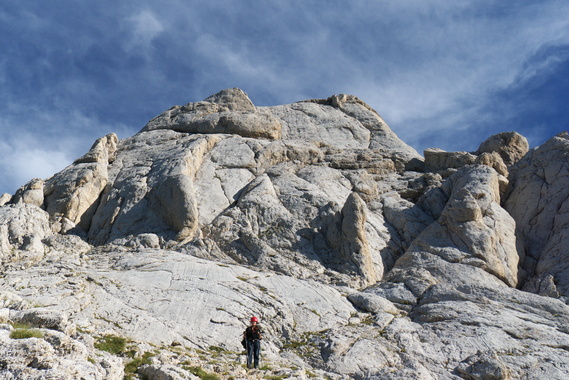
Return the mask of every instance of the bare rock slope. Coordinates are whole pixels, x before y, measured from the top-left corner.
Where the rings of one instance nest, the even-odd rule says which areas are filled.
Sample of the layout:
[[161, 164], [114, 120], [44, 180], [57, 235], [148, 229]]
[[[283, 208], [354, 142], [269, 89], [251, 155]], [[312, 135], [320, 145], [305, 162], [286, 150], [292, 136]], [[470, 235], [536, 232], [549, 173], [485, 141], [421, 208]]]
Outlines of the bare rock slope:
[[[569, 136], [564, 132], [531, 151], [524, 137], [512, 131], [489, 137], [476, 152], [449, 152], [429, 148], [423, 157], [397, 137], [375, 111], [353, 95], [342, 95], [272, 107], [256, 107], [242, 90], [229, 88], [202, 101], [174, 107], [150, 121], [138, 134], [120, 141], [112, 134], [97, 140], [89, 152], [49, 179], [33, 179], [14, 194], [0, 197], [0, 377], [11, 379], [123, 379], [192, 379], [208, 373], [219, 378], [495, 379], [537, 378], [564, 379], [569, 375], [569, 283], [567, 217]], [[262, 371], [247, 372], [242, 365], [240, 335], [251, 315], [259, 316], [266, 330]]]

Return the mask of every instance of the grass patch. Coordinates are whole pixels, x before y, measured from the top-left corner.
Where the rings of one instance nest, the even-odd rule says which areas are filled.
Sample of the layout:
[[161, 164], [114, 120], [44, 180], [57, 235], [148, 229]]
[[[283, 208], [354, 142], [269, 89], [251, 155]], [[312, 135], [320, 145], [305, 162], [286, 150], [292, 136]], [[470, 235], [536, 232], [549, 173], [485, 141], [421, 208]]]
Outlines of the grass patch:
[[222, 354], [232, 354], [232, 352], [227, 350], [224, 348], [217, 346], [212, 346], [214, 345], [210, 346], [209, 347], [209, 351], [213, 353]]
[[99, 349], [99, 350], [108, 352], [114, 355], [119, 355], [124, 353], [126, 346], [127, 340], [124, 338], [112, 335], [105, 335], [105, 336], [98, 338], [96, 343], [94, 344], [95, 348]]
[[308, 342], [304, 340], [292, 340], [287, 342], [283, 345], [283, 349], [292, 350], [296, 350], [302, 347], [304, 347], [308, 345]]
[[[151, 358], [155, 356], [156, 354], [152, 352], [145, 352], [141, 355], [138, 354], [133, 343], [125, 338], [113, 335], [106, 335], [101, 337], [97, 337], [94, 346], [96, 349], [107, 352], [113, 355], [131, 359], [131, 360], [127, 362], [124, 368], [124, 380], [131, 380], [140, 378], [135, 374], [140, 367], [146, 364], [151, 364]], [[129, 359], [125, 359], [126, 362]]]
[[122, 329], [122, 326], [118, 323], [107, 318], [100, 316], [96, 316], [95, 318], [102, 320], [108, 323], [113, 325], [117, 328], [120, 329]]
[[371, 325], [375, 324], [375, 320], [372, 315], [367, 315], [363, 319], [362, 318], [360, 323], [366, 325]]
[[137, 358], [135, 358], [125, 366], [125, 377], [129, 375], [134, 375], [140, 367], [147, 364], [151, 364], [151, 360], [150, 359], [155, 356], [155, 354], [150, 352], [145, 352], [141, 357]]
[[18, 339], [37, 338], [43, 338], [43, 332], [40, 330], [36, 328], [24, 327], [20, 327], [16, 328], [10, 332], [10, 338], [14, 339]]
[[281, 352], [287, 350], [292, 351], [302, 358], [312, 358], [318, 356], [319, 347], [328, 330], [325, 330], [317, 332], [306, 332], [301, 334], [298, 340], [294, 340], [292, 339], [285, 342], [282, 347]]
[[189, 371], [194, 375], [198, 377], [203, 380], [220, 380], [219, 376], [215, 375], [217, 374], [212, 374], [205, 371], [200, 367], [196, 366], [192, 366], [190, 367], [182, 367], [185, 369]]
[[289, 350], [294, 352], [302, 358], [311, 357], [315, 355], [318, 349], [318, 345], [314, 342], [308, 334], [302, 336], [299, 340], [291, 340], [287, 342], [283, 345], [283, 350]]

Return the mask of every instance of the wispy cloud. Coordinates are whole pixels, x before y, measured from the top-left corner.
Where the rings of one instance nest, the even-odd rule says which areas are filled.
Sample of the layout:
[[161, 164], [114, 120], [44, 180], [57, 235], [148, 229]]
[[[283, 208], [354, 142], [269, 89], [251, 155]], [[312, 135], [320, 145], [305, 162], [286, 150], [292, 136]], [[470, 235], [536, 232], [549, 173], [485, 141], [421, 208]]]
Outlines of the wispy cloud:
[[488, 118], [488, 112], [496, 107], [494, 94], [516, 86], [522, 91], [522, 85], [560, 61], [547, 56], [536, 59], [536, 52], [552, 43], [569, 43], [569, 36], [565, 11], [569, 11], [569, 4], [557, 2], [547, 2], [529, 6], [509, 6], [509, 8], [488, 10], [487, 5], [453, 8], [444, 16], [435, 16], [436, 22], [419, 22], [418, 16], [426, 15], [411, 11], [404, 19], [407, 36], [396, 40], [401, 44], [398, 51], [410, 51], [409, 62], [400, 62], [405, 68], [391, 71], [393, 75], [382, 83], [382, 93], [377, 93], [375, 85], [362, 89], [362, 94], [370, 94], [369, 100], [397, 130], [403, 139], [420, 148], [444, 145], [449, 148], [458, 148], [453, 131], [463, 130], [463, 150], [481, 142], [464, 143], [470, 140], [489, 137], [476, 135], [482, 120], [497, 127], [506, 122], [501, 113], [492, 113], [493, 121]]
[[130, 43], [128, 47], [130, 49], [136, 48], [145, 49], [149, 49], [154, 39], [164, 31], [163, 23], [159, 20], [156, 14], [149, 9], [145, 9], [137, 12], [130, 16], [126, 20], [130, 27]]
[[[422, 0], [370, 2], [361, 1], [317, 3], [298, 0], [283, 2], [240, 2], [225, 0], [210, 2], [187, 2], [179, 0], [110, 2], [67, 2], [67, 7], [49, 1], [36, 8], [11, 0], [0, 5], [0, 33], [4, 36], [0, 65], [0, 131], [2, 137], [0, 170], [29, 174], [19, 150], [70, 161], [85, 151], [95, 139], [117, 128], [122, 138], [140, 129], [147, 120], [174, 104], [200, 100], [226, 87], [242, 87], [257, 105], [274, 105], [343, 92], [354, 94], [378, 110], [398, 135], [419, 150], [432, 146], [450, 150], [472, 150], [490, 134], [506, 130], [522, 130], [535, 142], [557, 133], [568, 111], [559, 111], [568, 85], [563, 79], [569, 72], [569, 4], [564, 0], [525, 1], [521, 2]], [[26, 183], [12, 176], [1, 183], [0, 193]], [[72, 136], [76, 143], [59, 143]], [[77, 151], [77, 140], [84, 147]]]
[[[9, 113], [4, 113], [0, 119], [0, 130], [5, 131], [16, 130], [17, 134], [6, 133], [0, 144], [0, 193], [8, 192], [13, 194], [16, 189], [33, 178], [39, 178], [46, 179], [64, 168], [89, 150], [94, 141], [98, 138], [112, 132], [118, 134], [120, 138], [128, 137], [136, 131], [123, 124], [106, 124], [95, 118], [89, 117], [76, 111], [65, 113], [55, 110], [36, 109], [32, 104], [24, 108], [11, 104]], [[27, 114], [32, 114], [32, 118], [22, 118]]]
[[22, 140], [12, 144], [8, 144], [4, 142], [0, 142], [0, 150], [3, 154], [0, 157], [0, 171], [3, 175], [0, 179], [0, 186], [3, 190], [12, 194], [17, 190], [18, 184], [23, 185], [33, 178], [46, 178], [50, 177], [70, 164], [72, 160], [65, 151], [53, 150], [48, 148], [40, 141], [36, 141], [32, 138], [31, 140]]

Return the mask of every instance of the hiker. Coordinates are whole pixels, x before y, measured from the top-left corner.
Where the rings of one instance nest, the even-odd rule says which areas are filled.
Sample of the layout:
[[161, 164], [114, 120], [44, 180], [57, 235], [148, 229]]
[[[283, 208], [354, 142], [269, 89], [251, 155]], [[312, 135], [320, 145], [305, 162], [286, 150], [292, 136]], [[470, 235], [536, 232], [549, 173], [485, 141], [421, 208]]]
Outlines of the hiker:
[[243, 334], [243, 338], [246, 342], [247, 358], [247, 367], [250, 368], [258, 368], [259, 363], [260, 351], [261, 347], [260, 347], [263, 331], [260, 325], [258, 324], [259, 320], [257, 317], [252, 317], [250, 321], [251, 325], [247, 327]]

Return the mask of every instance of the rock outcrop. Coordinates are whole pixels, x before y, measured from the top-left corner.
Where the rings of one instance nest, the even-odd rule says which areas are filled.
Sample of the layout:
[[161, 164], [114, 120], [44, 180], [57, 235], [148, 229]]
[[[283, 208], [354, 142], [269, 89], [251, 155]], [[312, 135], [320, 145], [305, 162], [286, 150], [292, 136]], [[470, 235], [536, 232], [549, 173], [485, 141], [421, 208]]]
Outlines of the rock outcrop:
[[3, 265], [17, 260], [21, 263], [25, 260], [34, 260], [35, 257], [39, 258], [43, 257], [44, 249], [43, 239], [49, 237], [53, 233], [50, 226], [48, 214], [36, 206], [23, 203], [10, 204], [0, 208], [0, 261]]
[[489, 138], [481, 144], [475, 154], [480, 155], [484, 153], [498, 153], [506, 165], [509, 166], [513, 165], [525, 156], [529, 149], [529, 145], [526, 138], [516, 132], [503, 132]]
[[61, 232], [66, 232], [66, 226], [76, 225], [84, 230], [88, 230], [100, 196], [108, 181], [108, 165], [113, 161], [118, 141], [118, 137], [114, 133], [97, 140], [88, 153], [78, 159], [70, 166], [49, 179], [45, 184], [44, 197], [44, 207], [54, 222], [61, 226]]
[[569, 296], [569, 267], [566, 257], [568, 252], [569, 236], [567, 232], [568, 220], [565, 216], [569, 206], [569, 135], [565, 132], [554, 137], [539, 147], [531, 151], [515, 165], [511, 169], [510, 189], [504, 207], [517, 222], [516, 230], [519, 242], [522, 247], [523, 267], [530, 277], [526, 289], [539, 293], [546, 289], [551, 289], [547, 292], [553, 294], [557, 292], [564, 296]]
[[211, 134], [227, 133], [240, 135], [244, 137], [273, 139], [279, 139], [281, 135], [281, 123], [270, 114], [257, 110], [246, 94], [242, 90], [235, 88], [226, 90], [207, 98], [203, 102], [191, 103], [181, 107], [174, 107], [150, 121], [143, 131], [167, 129], [188, 133]]
[[[138, 134], [120, 141], [114, 133], [100, 138], [84, 156], [49, 179], [33, 179], [15, 193], [0, 197], [0, 377], [8, 379], [60, 378], [65, 379], [192, 379], [211, 373], [221, 378], [494, 379], [534, 378], [565, 379], [569, 374], [569, 282], [567, 218], [569, 137], [566, 132], [529, 151], [526, 138], [512, 131], [489, 137], [476, 152], [446, 152], [435, 148], [424, 151], [424, 158], [395, 135], [378, 113], [353, 95], [341, 95], [272, 107], [256, 107], [242, 90], [230, 88], [199, 102], [174, 107], [151, 120]], [[266, 329], [262, 371], [246, 372], [239, 338], [251, 315], [259, 316]]]

